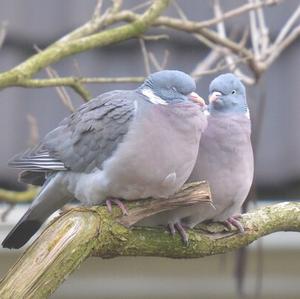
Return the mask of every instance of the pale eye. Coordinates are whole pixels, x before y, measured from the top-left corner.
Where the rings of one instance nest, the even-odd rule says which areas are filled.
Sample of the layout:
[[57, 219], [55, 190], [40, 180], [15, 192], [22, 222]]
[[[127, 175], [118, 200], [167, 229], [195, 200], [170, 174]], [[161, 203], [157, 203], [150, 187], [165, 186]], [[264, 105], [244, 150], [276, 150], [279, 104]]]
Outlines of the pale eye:
[[176, 92], [177, 92], [177, 91], [176, 87], [172, 87], [171, 89]]
[[231, 94], [236, 94], [236, 90], [232, 90]]

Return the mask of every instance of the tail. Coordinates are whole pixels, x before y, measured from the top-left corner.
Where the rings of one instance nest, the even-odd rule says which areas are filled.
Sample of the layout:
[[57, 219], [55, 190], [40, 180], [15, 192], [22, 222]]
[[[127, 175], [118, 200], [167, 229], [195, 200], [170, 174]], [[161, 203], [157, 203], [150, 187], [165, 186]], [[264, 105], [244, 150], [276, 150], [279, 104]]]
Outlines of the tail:
[[73, 197], [67, 190], [65, 186], [61, 182], [61, 177], [64, 173], [58, 173], [49, 178], [45, 183], [40, 192], [33, 202], [32, 205], [6, 237], [2, 243], [3, 248], [12, 248], [17, 249], [23, 246], [38, 230], [47, 218], [53, 213], [60, 208]]

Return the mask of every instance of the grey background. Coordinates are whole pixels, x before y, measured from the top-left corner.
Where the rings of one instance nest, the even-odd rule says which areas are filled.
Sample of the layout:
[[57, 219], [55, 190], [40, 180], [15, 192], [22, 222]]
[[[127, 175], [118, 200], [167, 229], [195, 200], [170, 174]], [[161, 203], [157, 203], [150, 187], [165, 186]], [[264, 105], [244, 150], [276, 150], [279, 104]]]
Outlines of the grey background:
[[[248, 88], [248, 98], [253, 125], [253, 134], [256, 144], [256, 181], [261, 195], [270, 197], [299, 196], [298, 182], [300, 177], [300, 132], [299, 128], [300, 120], [299, 82], [300, 68], [299, 49], [300, 45], [298, 41], [279, 57], [262, 78], [258, 86]], [[7, 21], [7, 39], [0, 53], [0, 71], [6, 70], [19, 63], [34, 53], [33, 44], [42, 48], [83, 23], [88, 19], [93, 9], [95, 1], [63, 0], [42, 1], [0, 0], [0, 21]], [[0, 181], [4, 184], [14, 184], [16, 172], [6, 166], [8, 159], [28, 146], [28, 124], [26, 117], [29, 113], [36, 117], [41, 136], [55, 127], [60, 120], [69, 113], [61, 103], [53, 88], [35, 89], [9, 88], [0, 92], [0, 128], [1, 143], [0, 152]], [[90, 76], [111, 76], [144, 75], [144, 66], [139, 44], [135, 39], [127, 42], [77, 55], [75, 59], [79, 62], [81, 75]], [[161, 59], [166, 48], [171, 52], [168, 67], [191, 72], [198, 61], [208, 53], [208, 49], [187, 34], [170, 31], [171, 41], [148, 42], [147, 47]], [[284, 5], [266, 8], [267, 22], [270, 28], [270, 35], [274, 38], [283, 25], [286, 19], [295, 9], [300, 1], [288, 0]], [[197, 20], [208, 19], [212, 14], [210, 1], [189, 1], [180, 1], [189, 18]], [[136, 84], [88, 85], [94, 96], [111, 89], [123, 88], [128, 89], [136, 87]], [[61, 76], [76, 74], [73, 57], [54, 65]], [[247, 15], [233, 19], [226, 23], [228, 31], [240, 30], [248, 23]], [[198, 93], [206, 97], [209, 82], [215, 76], [207, 76], [198, 82]], [[243, 1], [228, 0], [221, 2], [225, 9], [231, 8]], [[262, 109], [261, 101], [266, 102], [261, 124], [256, 121], [259, 113]], [[81, 103], [77, 95], [69, 91], [76, 106]], [[130, 7], [142, 1], [125, 1], [125, 6]], [[175, 15], [174, 10], [169, 9], [168, 14]], [[38, 77], [45, 76], [43, 71]]]

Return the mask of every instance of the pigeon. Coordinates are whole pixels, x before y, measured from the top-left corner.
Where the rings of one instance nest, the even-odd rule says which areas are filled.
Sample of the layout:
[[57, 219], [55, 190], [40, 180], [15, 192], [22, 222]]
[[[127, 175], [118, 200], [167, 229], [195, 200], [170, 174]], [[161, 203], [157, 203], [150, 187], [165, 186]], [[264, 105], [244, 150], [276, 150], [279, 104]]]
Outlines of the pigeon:
[[195, 82], [189, 75], [177, 70], [165, 70], [151, 74], [137, 90], [118, 90], [105, 93], [80, 106], [75, 112], [63, 120], [56, 129], [47, 134], [41, 143], [24, 153], [13, 158], [9, 164], [13, 167], [22, 169], [20, 180], [24, 182], [43, 186], [28, 210], [1, 244], [6, 248], [20, 248], [31, 238], [49, 216], [69, 201], [75, 198], [85, 205], [98, 205], [106, 202], [109, 209], [112, 202], [118, 204], [124, 211], [125, 207], [121, 200], [132, 200], [150, 197], [159, 198], [166, 198], [178, 191], [191, 174], [196, 161], [201, 133], [206, 125], [206, 118], [201, 110], [205, 102], [195, 91], [196, 87]]
[[184, 242], [188, 243], [188, 236], [184, 228], [192, 228], [196, 225], [206, 220], [218, 221], [225, 222], [228, 226], [233, 225], [239, 229], [239, 231], [244, 232], [244, 228], [238, 220], [240, 209], [248, 194], [252, 183], [254, 169], [253, 154], [250, 137], [251, 131], [251, 126], [249, 112], [246, 99], [246, 93], [245, 88], [241, 81], [234, 74], [228, 73], [219, 76], [212, 81], [209, 87], [209, 103], [207, 113], [207, 126], [202, 134], [199, 146], [198, 157], [194, 168], [187, 182], [201, 181], [204, 180], [208, 181], [211, 190], [213, 205], [202, 203], [195, 206], [184, 208], [179, 208], [172, 211], [144, 221], [143, 225], [168, 225], [173, 235], [176, 227]]

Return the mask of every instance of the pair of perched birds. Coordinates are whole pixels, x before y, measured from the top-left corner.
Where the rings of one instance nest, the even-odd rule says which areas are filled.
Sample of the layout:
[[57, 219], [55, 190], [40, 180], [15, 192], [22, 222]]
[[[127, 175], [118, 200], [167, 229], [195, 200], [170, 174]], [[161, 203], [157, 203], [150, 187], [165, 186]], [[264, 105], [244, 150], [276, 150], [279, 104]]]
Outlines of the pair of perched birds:
[[243, 227], [235, 217], [248, 193], [252, 182], [253, 174], [253, 157], [250, 136], [251, 129], [246, 97], [245, 88], [239, 79], [232, 74], [221, 75], [212, 81], [209, 88], [209, 104], [205, 112], [203, 99], [195, 93], [196, 84], [190, 76], [180, 71], [164, 70], [150, 75], [140, 87], [135, 90], [118, 90], [105, 93], [84, 104], [75, 112], [63, 120], [57, 128], [50, 132], [38, 146], [14, 158], [9, 165], [23, 169], [19, 179], [27, 183], [43, 186], [29, 209], [1, 244], [8, 248], [20, 248], [29, 240], [51, 214], [75, 197], [85, 205], [97, 205], [106, 202], [109, 209], [114, 201], [126, 214], [126, 209], [122, 200], [132, 200], [150, 197], [159, 198], [169, 197], [179, 190], [185, 182], [207, 180], [210, 184], [214, 206], [200, 204], [192, 207], [180, 208], [153, 216], [143, 221], [142, 225], [168, 225], [172, 233], [179, 232], [186, 243], [187, 241], [186, 227], [191, 228], [205, 220], [223, 221], [232, 224], [243, 231]]

